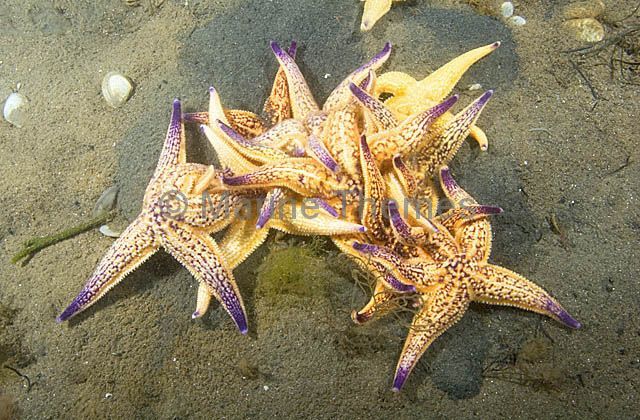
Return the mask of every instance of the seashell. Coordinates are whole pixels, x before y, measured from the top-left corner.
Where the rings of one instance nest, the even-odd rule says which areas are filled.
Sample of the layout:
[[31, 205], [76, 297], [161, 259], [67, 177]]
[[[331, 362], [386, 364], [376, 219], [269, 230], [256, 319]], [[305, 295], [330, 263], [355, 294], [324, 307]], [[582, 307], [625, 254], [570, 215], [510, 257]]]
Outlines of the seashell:
[[512, 25], [517, 26], [522, 26], [526, 24], [526, 19], [521, 16], [513, 16], [509, 18], [509, 21]]
[[577, 2], [570, 4], [563, 9], [563, 17], [565, 20], [585, 18], [595, 18], [605, 13], [605, 7], [604, 3], [600, 0], [589, 0]]
[[121, 236], [121, 232], [115, 231], [111, 229], [108, 225], [103, 225], [99, 227], [99, 232], [105, 236], [113, 238], [117, 238]]
[[128, 100], [132, 93], [133, 89], [132, 82], [126, 77], [120, 73], [112, 71], [105, 75], [102, 81], [102, 93], [107, 103], [113, 108], [117, 108], [121, 106]]
[[514, 7], [512, 2], [508, 1], [507, 1], [503, 3], [502, 3], [500, 8], [501, 14], [504, 18], [508, 18], [512, 16], [514, 11]]
[[21, 128], [26, 120], [26, 112], [28, 108], [28, 101], [23, 95], [17, 92], [13, 92], [8, 97], [5, 102], [3, 110], [3, 116], [5, 120], [16, 127]]
[[581, 19], [572, 19], [563, 23], [563, 25], [577, 40], [593, 43], [601, 41], [605, 35], [605, 30], [602, 24], [594, 18], [583, 18]]
[[95, 217], [103, 214], [109, 212], [114, 209], [116, 204], [118, 191], [118, 187], [114, 185], [108, 188], [104, 191], [96, 202], [93, 211], [93, 216]]

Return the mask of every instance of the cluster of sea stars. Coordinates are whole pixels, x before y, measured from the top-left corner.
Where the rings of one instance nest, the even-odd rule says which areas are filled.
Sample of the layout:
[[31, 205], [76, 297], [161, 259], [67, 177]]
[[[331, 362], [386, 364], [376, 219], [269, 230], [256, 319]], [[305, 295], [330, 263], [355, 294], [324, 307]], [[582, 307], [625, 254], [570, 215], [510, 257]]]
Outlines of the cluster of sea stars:
[[[248, 329], [245, 307], [231, 272], [264, 241], [270, 228], [297, 235], [328, 235], [338, 248], [375, 276], [374, 294], [366, 306], [352, 315], [359, 325], [383, 314], [403, 296], [410, 297], [417, 311], [396, 369], [393, 390], [399, 390], [423, 353], [434, 340], [461, 317], [471, 301], [514, 306], [547, 315], [575, 329], [581, 326], [547, 292], [517, 274], [488, 262], [492, 240], [489, 216], [503, 211], [498, 207], [480, 205], [453, 180], [447, 165], [468, 135], [473, 136], [483, 150], [487, 148], [486, 135], [474, 124], [493, 92], [489, 90], [455, 115], [449, 111], [459, 98], [457, 94], [446, 98], [467, 68], [498, 47], [499, 43], [480, 47], [457, 57], [421, 81], [396, 71], [375, 76], [392, 51], [389, 44], [367, 63], [358, 68], [336, 87], [322, 107], [318, 106], [295, 61], [296, 46], [293, 42], [287, 52], [274, 43], [270, 45], [280, 65], [264, 110], [269, 122], [248, 111], [224, 109], [215, 88], [210, 89], [209, 112], [182, 114], [180, 101], [174, 101], [170, 125], [156, 170], [146, 190], [141, 213], [111, 247], [78, 296], [57, 320], [64, 321], [90, 306], [161, 247], [183, 264], [200, 283], [194, 318], [204, 315], [213, 295], [228, 312], [243, 335]], [[217, 153], [220, 168], [185, 162], [184, 122], [197, 123]], [[450, 208], [438, 209], [439, 191], [432, 178], [437, 178]], [[239, 218], [239, 209], [257, 200], [262, 202]], [[210, 235], [227, 229], [219, 244]]]

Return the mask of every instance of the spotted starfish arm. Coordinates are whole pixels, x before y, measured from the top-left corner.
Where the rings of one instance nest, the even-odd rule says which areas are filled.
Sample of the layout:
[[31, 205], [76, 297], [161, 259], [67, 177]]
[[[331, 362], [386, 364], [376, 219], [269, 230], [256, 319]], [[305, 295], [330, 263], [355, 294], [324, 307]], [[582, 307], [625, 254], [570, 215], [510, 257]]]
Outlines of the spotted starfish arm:
[[370, 30], [379, 19], [387, 13], [390, 9], [392, 4], [392, 0], [365, 0], [364, 10], [361, 22], [360, 30], [364, 32]]
[[[418, 285], [422, 288], [428, 288], [434, 286], [439, 280], [440, 272], [434, 263], [423, 260], [408, 262], [387, 248], [386, 247], [354, 241], [352, 244], [353, 249], [361, 253], [364, 257], [368, 258], [375, 264], [383, 267], [396, 279], [401, 283], [408, 285]], [[397, 290], [397, 287], [390, 286]]]
[[282, 188], [273, 188], [267, 192], [265, 200], [260, 209], [257, 221], [255, 225], [256, 229], [262, 229], [271, 218], [275, 212], [285, 196], [285, 190]]
[[329, 153], [336, 161], [343, 172], [353, 179], [360, 179], [360, 154], [358, 145], [360, 137], [360, 129], [357, 116], [358, 110], [355, 101], [342, 108], [330, 113], [323, 127], [321, 138]]
[[415, 195], [417, 191], [417, 181], [415, 177], [411, 171], [407, 166], [403, 160], [401, 155], [395, 155], [392, 160], [392, 164], [394, 172], [397, 178], [400, 182], [407, 196], [411, 197]]
[[278, 149], [267, 146], [259, 142], [250, 141], [246, 139], [232, 128], [223, 122], [219, 120], [215, 122], [217, 126], [223, 134], [220, 138], [224, 140], [229, 140], [229, 144], [247, 159], [262, 164], [276, 162], [289, 158], [289, 155]]
[[[251, 139], [262, 134], [266, 129], [262, 120], [259, 116], [249, 111], [239, 110], [224, 110], [224, 113], [232, 128], [243, 136]], [[184, 122], [209, 125], [209, 112], [207, 111], [202, 112], [184, 113], [183, 118]]]
[[420, 158], [421, 172], [430, 174], [434, 173], [437, 168], [443, 165], [447, 165], [453, 158], [465, 139], [469, 134], [471, 127], [479, 117], [481, 112], [494, 92], [489, 90], [460, 112], [446, 125], [443, 131], [422, 148]]
[[488, 264], [479, 269], [471, 282], [471, 297], [473, 301], [490, 304], [512, 306], [531, 311], [548, 316], [573, 329], [581, 328], [581, 324], [576, 320], [554, 299], [540, 287], [518, 274], [499, 266]]
[[271, 48], [279, 63], [285, 71], [290, 97], [291, 106], [293, 118], [299, 120], [303, 119], [308, 115], [319, 111], [319, 108], [301, 72], [292, 57], [285, 52], [276, 42], [271, 42]]
[[350, 222], [336, 217], [319, 205], [316, 199], [303, 198], [285, 202], [278, 208], [278, 212], [270, 219], [267, 226], [290, 234], [307, 236], [310, 235], [317, 235], [330, 236], [356, 234], [362, 233], [366, 231], [365, 227], [359, 224]]
[[[275, 76], [270, 95], [265, 102], [263, 109], [265, 113], [269, 118], [272, 125], [276, 124], [287, 119], [292, 118], [292, 114], [290, 96], [286, 73], [284, 67], [280, 65]], [[287, 51], [288, 55], [294, 60], [297, 52], [297, 43], [292, 41]]]
[[224, 114], [232, 128], [241, 135], [248, 139], [252, 139], [260, 135], [266, 131], [266, 126], [260, 117], [254, 113], [249, 111], [234, 109], [225, 109]]
[[436, 194], [416, 194], [408, 195], [404, 186], [405, 182], [400, 181], [396, 173], [390, 172], [386, 172], [384, 175], [388, 198], [397, 202], [403, 216], [414, 225], [422, 228], [427, 232], [433, 230], [433, 224], [428, 220], [436, 214], [438, 198]]
[[338, 164], [328, 151], [325, 146], [315, 135], [311, 134], [308, 139], [308, 144], [309, 148], [316, 160], [332, 172], [337, 172], [341, 169]]
[[277, 124], [259, 136], [251, 140], [253, 143], [278, 149], [283, 151], [293, 157], [292, 151], [298, 148], [303, 147], [307, 140], [308, 134], [302, 122], [290, 119]]
[[446, 195], [453, 203], [455, 208], [441, 215], [437, 219], [443, 223], [455, 236], [457, 242], [463, 249], [469, 259], [486, 262], [491, 252], [492, 236], [491, 225], [486, 216], [502, 213], [502, 209], [498, 207], [477, 205], [477, 201], [458, 185], [452, 176], [448, 167], [444, 166], [440, 170], [440, 179], [442, 188]]
[[171, 117], [164, 143], [153, 178], [157, 178], [159, 174], [171, 166], [186, 162], [186, 156], [184, 126], [182, 118], [181, 104], [179, 100], [174, 99]]
[[113, 287], [122, 281], [124, 277], [144, 262], [159, 249], [159, 245], [152, 230], [149, 228], [149, 224], [139, 216], [127, 228], [116, 240], [93, 272], [82, 290], [67, 308], [57, 318], [57, 322], [63, 322], [89, 307], [97, 301]]
[[364, 90], [352, 82], [349, 87], [353, 95], [366, 110], [368, 114], [373, 117], [374, 125], [377, 131], [389, 130], [397, 127], [399, 123], [390, 110], [385, 106], [383, 102], [370, 95]]
[[205, 135], [215, 151], [220, 165], [225, 169], [230, 169], [232, 173], [246, 173], [255, 171], [258, 167], [250, 161], [227, 142], [222, 139], [220, 135], [215, 133], [208, 125], [201, 125], [200, 128], [201, 132]]
[[[403, 219], [398, 208], [398, 204], [394, 201], [389, 201], [388, 204], [389, 217], [391, 226], [395, 235], [400, 241], [402, 243], [411, 246], [418, 246], [423, 244], [428, 238], [427, 233], [424, 228], [411, 226]], [[431, 223], [427, 219], [427, 223], [431, 226], [433, 232], [438, 229]]]
[[388, 41], [381, 51], [375, 55], [372, 59], [354, 71], [337, 86], [328, 97], [323, 106], [323, 110], [327, 112], [333, 111], [339, 108], [345, 104], [351, 99], [350, 84], [352, 83], [359, 85], [364, 82], [365, 88], [373, 82], [371, 75], [376, 76], [373, 72], [382, 66], [390, 56], [392, 47]]
[[290, 158], [289, 160], [278, 163], [262, 165], [253, 172], [242, 175], [229, 177], [223, 177], [223, 183], [232, 189], [246, 189], [284, 187], [304, 196], [320, 197], [322, 198], [335, 196], [336, 192], [342, 191], [343, 187], [328, 170], [318, 164], [313, 158]]
[[360, 137], [360, 156], [362, 168], [364, 190], [364, 194], [362, 210], [362, 223], [366, 226], [373, 237], [380, 240], [385, 240], [387, 236], [384, 221], [384, 207], [386, 203], [385, 184], [379, 169], [369, 147], [365, 135]]
[[482, 58], [494, 51], [500, 46], [500, 42], [494, 42], [494, 43], [480, 47], [465, 53], [455, 58], [426, 77], [417, 84], [416, 89], [427, 98], [435, 102], [441, 102], [452, 90], [466, 71], [474, 64]]
[[430, 296], [423, 298], [424, 302], [420, 311], [415, 315], [396, 368], [392, 390], [397, 392], [401, 389], [420, 358], [435, 339], [460, 319], [468, 307], [469, 301], [468, 293], [464, 285], [456, 285], [452, 281], [444, 285]]
[[[223, 254], [229, 270], [233, 270], [239, 265], [261, 245], [267, 239], [269, 229], [255, 229], [256, 219], [255, 218], [240, 218], [236, 220], [231, 224], [220, 242], [219, 247]], [[202, 316], [207, 312], [212, 296], [206, 283], [199, 283], [196, 308], [192, 315], [194, 319]]]
[[406, 119], [395, 129], [373, 135], [370, 140], [372, 150], [378, 162], [392, 159], [394, 155], [399, 154], [405, 155], [422, 148], [422, 143], [426, 139], [429, 127], [433, 123], [444, 113], [454, 105], [459, 96], [455, 95], [435, 106]]
[[374, 288], [373, 295], [365, 306], [358, 311], [352, 311], [351, 316], [352, 319], [355, 323], [360, 325], [365, 323], [387, 311], [393, 307], [393, 302], [398, 295], [387, 288], [384, 282], [380, 281], [377, 281]]
[[217, 299], [229, 314], [242, 334], [246, 334], [248, 330], [246, 313], [242, 299], [236, 284], [231, 270], [224, 260], [224, 256], [215, 241], [206, 233], [173, 223], [163, 231], [163, 247], [183, 265], [201, 283], [207, 286], [208, 292]]

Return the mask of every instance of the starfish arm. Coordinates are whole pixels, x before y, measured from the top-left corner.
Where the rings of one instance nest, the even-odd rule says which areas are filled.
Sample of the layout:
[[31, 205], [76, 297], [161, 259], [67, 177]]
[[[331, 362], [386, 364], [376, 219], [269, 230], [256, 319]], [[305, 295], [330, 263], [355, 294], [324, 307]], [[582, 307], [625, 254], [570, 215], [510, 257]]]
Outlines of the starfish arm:
[[[280, 65], [277, 71], [272, 87], [271, 92], [264, 105], [263, 110], [268, 117], [272, 125], [276, 124], [292, 117], [292, 113], [288, 83], [284, 67]], [[288, 55], [294, 60], [297, 52], [297, 43], [292, 41], [287, 51]]]
[[243, 189], [284, 187], [304, 196], [331, 197], [344, 188], [331, 173], [311, 158], [292, 158], [283, 162], [263, 165], [251, 173], [229, 177], [223, 177], [224, 184], [233, 189]]
[[474, 125], [472, 125], [470, 129], [470, 133], [469, 134], [477, 143], [479, 147], [482, 151], [484, 151], [488, 150], [488, 139], [486, 135], [483, 130], [478, 127]]
[[256, 222], [256, 218], [246, 218], [238, 220], [231, 224], [219, 243], [230, 271], [234, 269], [238, 266], [256, 250], [266, 239], [268, 235], [268, 229], [255, 229]]
[[209, 119], [209, 115], [208, 111], [200, 111], [202, 112], [184, 113], [183, 116], [183, 121], [189, 123], [204, 124], [208, 124]]
[[[411, 246], [418, 246], [424, 243], [428, 239], [427, 234], [422, 227], [411, 227], [402, 217], [397, 204], [395, 201], [388, 201], [388, 207], [390, 223], [395, 235], [400, 241], [402, 243]], [[438, 229], [432, 225], [432, 232]]]
[[229, 121], [226, 116], [224, 109], [222, 105], [220, 97], [216, 89], [212, 85], [209, 88], [209, 101], [208, 124], [214, 129], [216, 128], [211, 124], [218, 120], [222, 121], [228, 125], [231, 125]]
[[186, 162], [185, 141], [184, 126], [182, 118], [181, 104], [179, 100], [174, 99], [171, 117], [165, 140], [154, 175], [155, 178], [168, 167]]
[[310, 199], [304, 198], [285, 202], [279, 207], [277, 217], [272, 217], [269, 222], [268, 226], [287, 233], [306, 236], [311, 235], [320, 235], [329, 236], [355, 234], [362, 233], [366, 230], [364, 226], [335, 217], [318, 204], [315, 198]]
[[349, 87], [354, 96], [366, 110], [368, 114], [372, 116], [374, 121], [374, 125], [378, 131], [388, 130], [397, 127], [398, 123], [397, 119], [393, 115], [391, 111], [379, 100], [371, 96], [364, 90], [352, 82]]
[[500, 42], [497, 42], [469, 51], [455, 58], [429, 75], [424, 79], [418, 82], [416, 92], [419, 92], [427, 98], [435, 102], [439, 102], [448, 95], [458, 82], [464, 73], [475, 63], [496, 49], [500, 46]]
[[386, 189], [384, 180], [369, 147], [365, 135], [360, 137], [360, 162], [361, 160], [364, 188], [364, 195], [362, 213], [362, 223], [366, 226], [373, 237], [382, 240], [386, 239], [387, 234], [385, 229], [383, 205], [386, 197], [385, 193]]
[[407, 183], [399, 180], [396, 173], [390, 172], [386, 172], [384, 175], [388, 198], [395, 201], [401, 207], [403, 216], [413, 224], [417, 225], [427, 231], [431, 231], [434, 227], [429, 219], [436, 213], [438, 198], [436, 194], [416, 194], [408, 195], [404, 186], [402, 185]]
[[[388, 41], [381, 51], [375, 55], [372, 59], [354, 71], [337, 86], [330, 94], [323, 106], [323, 111], [333, 111], [347, 103], [351, 98], [349, 86], [352, 83], [360, 85], [363, 81], [365, 86], [373, 83], [370, 74], [382, 66], [390, 56], [392, 47]], [[367, 77], [370, 80], [366, 81]]]
[[209, 233], [214, 233], [220, 231], [226, 227], [234, 220], [234, 216], [236, 211], [244, 201], [245, 197], [227, 191], [211, 193], [205, 190], [202, 194], [191, 196], [183, 196], [175, 199], [185, 201], [177, 205], [184, 205], [185, 212], [181, 213], [177, 212], [169, 214], [173, 219], [185, 223], [190, 226], [202, 228]]
[[[253, 138], [262, 134], [266, 129], [261, 118], [255, 114], [249, 111], [239, 110], [224, 110], [224, 114], [228, 120], [232, 128], [243, 136], [250, 138]], [[183, 114], [183, 122], [209, 125], [209, 112], [207, 111], [201, 112], [187, 113]]]
[[379, 97], [383, 94], [389, 94], [395, 97], [396, 96], [402, 97], [417, 83], [416, 79], [406, 73], [397, 71], [390, 71], [392, 72], [387, 72], [377, 77], [374, 92], [374, 96]]
[[277, 124], [259, 136], [251, 140], [253, 144], [258, 144], [282, 150], [290, 154], [295, 147], [300, 147], [306, 142], [308, 134], [302, 122], [292, 119], [288, 119]]
[[395, 174], [397, 178], [401, 183], [404, 190], [408, 196], [412, 196], [416, 194], [417, 188], [417, 181], [411, 170], [409, 168], [405, 163], [401, 155], [398, 154], [393, 157], [392, 162], [393, 169]]
[[361, 174], [360, 169], [360, 155], [358, 143], [360, 136], [360, 128], [358, 122], [358, 109], [354, 101], [342, 108], [330, 113], [323, 127], [321, 138], [330, 155], [335, 158], [343, 173], [347, 174], [351, 179], [359, 179]]
[[453, 94], [453, 96], [433, 107], [418, 113], [402, 122], [398, 127], [392, 130], [374, 135], [371, 141], [372, 146], [372, 150], [378, 162], [390, 159], [395, 155], [399, 153], [405, 155], [422, 148], [422, 143], [427, 137], [428, 130], [430, 126], [434, 122], [457, 102], [458, 96]]
[[361, 325], [369, 321], [376, 316], [378, 316], [382, 313], [386, 312], [391, 307], [393, 302], [397, 295], [386, 287], [385, 283], [381, 281], [377, 281], [374, 288], [373, 295], [365, 306], [358, 311], [352, 311], [351, 316], [352, 320], [357, 324]]
[[285, 195], [285, 190], [282, 188], [273, 188], [267, 192], [264, 202], [260, 209], [257, 221], [255, 227], [258, 229], [262, 229], [271, 218], [274, 213], [278, 207], [281, 203]]
[[571, 328], [580, 328], [581, 324], [576, 320], [554, 299], [540, 287], [514, 272], [498, 266], [487, 264], [479, 269], [470, 282], [472, 299], [474, 301], [491, 304], [512, 306], [531, 311], [548, 316]]
[[[371, 262], [377, 266], [383, 267], [399, 282], [406, 285], [418, 285], [423, 288], [428, 288], [438, 283], [440, 278], [438, 269], [433, 263], [421, 260], [409, 263], [393, 252], [385, 247], [353, 241], [352, 248], [369, 258]], [[394, 282], [392, 281], [389, 286], [397, 290], [399, 289], [393, 286]]]
[[370, 30], [379, 19], [387, 13], [390, 9], [392, 4], [392, 0], [365, 0], [364, 11], [362, 17], [360, 29], [362, 32]]
[[113, 287], [122, 281], [126, 275], [139, 266], [158, 250], [159, 246], [150, 227], [150, 223], [140, 216], [135, 219], [112, 245], [98, 265], [82, 290], [68, 307], [57, 317], [57, 322], [63, 322], [89, 307], [97, 301]]
[[201, 317], [207, 312], [210, 305], [211, 300], [212, 296], [208, 288], [204, 283], [200, 282], [198, 285], [196, 304], [196, 308], [192, 314], [192, 319], [196, 319]]
[[289, 157], [286, 153], [278, 149], [267, 146], [260, 143], [247, 140], [232, 128], [223, 122], [219, 120], [215, 122], [217, 126], [223, 134], [222, 139], [229, 140], [231, 147], [233, 147], [242, 155], [247, 159], [261, 164], [266, 163], [278, 162]]
[[201, 283], [206, 285], [209, 293], [215, 296], [232, 318], [241, 333], [246, 334], [248, 330], [246, 313], [243, 302], [231, 271], [224, 260], [224, 256], [215, 241], [206, 233], [180, 225], [175, 222], [163, 229], [163, 247], [183, 265]]
[[338, 164], [335, 160], [331, 155], [324, 145], [316, 136], [312, 134], [308, 139], [308, 144], [309, 148], [315, 157], [317, 161], [323, 165], [332, 172], [338, 172], [340, 168]]
[[393, 383], [392, 391], [399, 391], [422, 355], [434, 340], [460, 319], [468, 307], [469, 299], [467, 289], [451, 282], [445, 284], [424, 302], [420, 311], [415, 315], [407, 338], [397, 365]]
[[234, 173], [246, 173], [256, 170], [257, 166], [250, 161], [224, 140], [207, 125], [201, 125], [200, 128], [202, 132], [207, 138], [215, 151], [220, 165], [225, 169], [229, 169]]
[[223, 111], [232, 128], [246, 138], [252, 139], [260, 135], [266, 131], [265, 124], [259, 116], [252, 112], [243, 110], [232, 109]]
[[293, 117], [299, 120], [312, 113], [319, 111], [319, 108], [302, 74], [292, 57], [285, 52], [276, 42], [271, 42], [271, 48], [279, 63], [285, 71], [290, 97], [291, 106]]
[[442, 188], [449, 200], [453, 202], [455, 208], [437, 217], [455, 236], [456, 241], [463, 249], [467, 257], [472, 260], [486, 262], [491, 252], [492, 238], [491, 225], [486, 216], [503, 213], [500, 207], [478, 205], [476, 200], [457, 184], [451, 175], [449, 168], [445, 166], [440, 169], [440, 179]]
[[447, 165], [453, 158], [465, 139], [469, 134], [471, 126], [475, 123], [483, 109], [494, 92], [489, 90], [460, 112], [447, 124], [442, 133], [438, 135], [428, 144], [422, 155], [427, 157], [423, 162], [423, 170], [427, 173], [433, 173], [436, 168], [443, 165]]

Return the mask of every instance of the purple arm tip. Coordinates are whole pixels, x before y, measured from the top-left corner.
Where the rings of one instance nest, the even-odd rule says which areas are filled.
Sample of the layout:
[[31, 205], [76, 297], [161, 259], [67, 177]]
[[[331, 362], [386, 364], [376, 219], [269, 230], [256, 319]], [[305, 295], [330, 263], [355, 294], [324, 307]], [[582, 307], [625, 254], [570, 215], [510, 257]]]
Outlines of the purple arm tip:
[[292, 40], [288, 49], [288, 53], [294, 60], [297, 52], [297, 42], [294, 40]]

